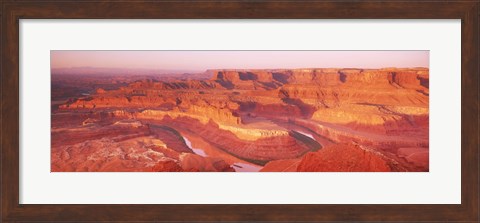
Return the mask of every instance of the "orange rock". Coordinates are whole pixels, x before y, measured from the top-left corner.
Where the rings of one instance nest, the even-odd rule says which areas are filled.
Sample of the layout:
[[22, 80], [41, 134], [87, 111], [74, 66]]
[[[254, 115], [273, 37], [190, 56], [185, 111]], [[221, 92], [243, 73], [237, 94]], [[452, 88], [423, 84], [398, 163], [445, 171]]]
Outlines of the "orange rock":
[[156, 172], [182, 172], [183, 170], [175, 161], [171, 160], [167, 160], [165, 161], [161, 161], [156, 164], [151, 169], [151, 171]]
[[390, 172], [391, 170], [387, 160], [379, 154], [375, 152], [363, 149], [361, 146], [352, 144], [338, 144], [323, 148], [316, 152], [309, 152], [304, 156], [298, 165], [297, 170], [299, 172]]
[[407, 161], [417, 166], [427, 170], [429, 169], [429, 152], [428, 148], [422, 148], [416, 147], [418, 148], [399, 148], [397, 152], [398, 156], [403, 158]]
[[204, 157], [194, 154], [185, 153], [180, 155], [180, 164], [183, 170], [187, 172], [235, 172], [233, 168], [224, 161], [218, 158]]
[[260, 168], [260, 172], [296, 172], [298, 167], [299, 162], [300, 164], [300, 159], [288, 159], [286, 160], [276, 160], [268, 162], [261, 170]]

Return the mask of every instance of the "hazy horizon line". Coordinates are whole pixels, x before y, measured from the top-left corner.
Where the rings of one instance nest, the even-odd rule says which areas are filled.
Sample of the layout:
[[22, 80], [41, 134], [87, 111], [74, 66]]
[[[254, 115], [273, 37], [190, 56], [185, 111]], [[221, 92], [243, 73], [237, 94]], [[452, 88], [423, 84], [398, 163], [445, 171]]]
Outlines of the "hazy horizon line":
[[297, 67], [291, 68], [279, 67], [257, 68], [209, 68], [200, 70], [180, 69], [173, 69], [151, 68], [136, 68], [106, 67], [78, 66], [80, 67], [52, 67], [51, 70], [60, 69], [79, 69], [83, 68], [92, 69], [105, 69], [128, 70], [137, 70], [160, 71], [187, 71], [206, 72], [210, 70], [286, 70], [309, 69], [390, 69], [394, 68], [399, 69], [411, 69], [416, 68], [429, 69], [429, 67], [419, 66], [399, 67], [395, 66], [379, 67]]

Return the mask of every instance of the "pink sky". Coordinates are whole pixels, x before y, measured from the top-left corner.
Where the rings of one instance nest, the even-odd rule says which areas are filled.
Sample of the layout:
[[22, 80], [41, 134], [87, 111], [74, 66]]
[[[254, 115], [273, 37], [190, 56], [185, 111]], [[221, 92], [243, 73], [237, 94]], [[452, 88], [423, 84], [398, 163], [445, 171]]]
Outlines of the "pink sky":
[[257, 69], [280, 68], [327, 68], [331, 67], [344, 68], [371, 68], [394, 67], [429, 67], [429, 51], [51, 51], [51, 68], [88, 67], [117, 68], [141, 68], [148, 69], [181, 70], [203, 71], [209, 69]]

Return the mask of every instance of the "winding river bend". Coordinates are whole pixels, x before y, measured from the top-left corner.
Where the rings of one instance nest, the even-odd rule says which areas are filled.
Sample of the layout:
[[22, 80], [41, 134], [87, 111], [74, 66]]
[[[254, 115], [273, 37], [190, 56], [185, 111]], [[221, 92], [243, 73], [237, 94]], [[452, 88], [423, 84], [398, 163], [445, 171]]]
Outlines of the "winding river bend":
[[[263, 166], [255, 164], [249, 162], [234, 156], [216, 148], [211, 146], [206, 142], [205, 142], [199, 137], [197, 135], [180, 130], [181, 131], [175, 130], [170, 127], [159, 125], [154, 124], [150, 124], [151, 127], [165, 129], [176, 134], [177, 140], [182, 140], [187, 148], [191, 150], [195, 154], [204, 157], [219, 157], [223, 159], [229, 163], [231, 167], [235, 169], [236, 172], [257, 172], [264, 167]], [[308, 151], [315, 151], [321, 148], [322, 146], [312, 134], [297, 129], [291, 131], [292, 136], [299, 140], [311, 149]]]
[[[253, 164], [244, 162], [237, 162], [239, 161], [232, 163], [231, 167], [235, 169], [236, 172], [257, 172], [264, 167], [257, 165]], [[203, 157], [208, 157], [207, 153], [202, 149], [193, 147], [191, 142], [187, 137], [183, 136], [182, 136], [185, 142], [185, 143], [194, 153]]]

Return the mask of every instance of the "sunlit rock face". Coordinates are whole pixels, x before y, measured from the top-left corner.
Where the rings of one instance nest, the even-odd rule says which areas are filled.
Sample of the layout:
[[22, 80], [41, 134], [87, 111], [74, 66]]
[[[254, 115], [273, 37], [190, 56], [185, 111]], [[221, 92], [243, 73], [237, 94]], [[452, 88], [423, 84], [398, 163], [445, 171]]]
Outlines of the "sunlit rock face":
[[316, 152], [311, 152], [307, 154], [302, 158], [297, 167], [297, 172], [388, 172], [392, 171], [391, 165], [395, 165], [395, 162], [389, 160], [382, 155], [374, 151], [365, 149], [358, 145], [350, 144], [337, 144], [323, 149]]
[[92, 76], [52, 76], [52, 161], [51, 165], [52, 171], [111, 171], [200, 172], [263, 171], [267, 172], [296, 171], [318, 172], [373, 171], [429, 171], [429, 70], [424, 68], [398, 69], [308, 68], [310, 69], [210, 70], [194, 78], [176, 77], [163, 78], [154, 76], [137, 78], [115, 77], [108, 79]]

